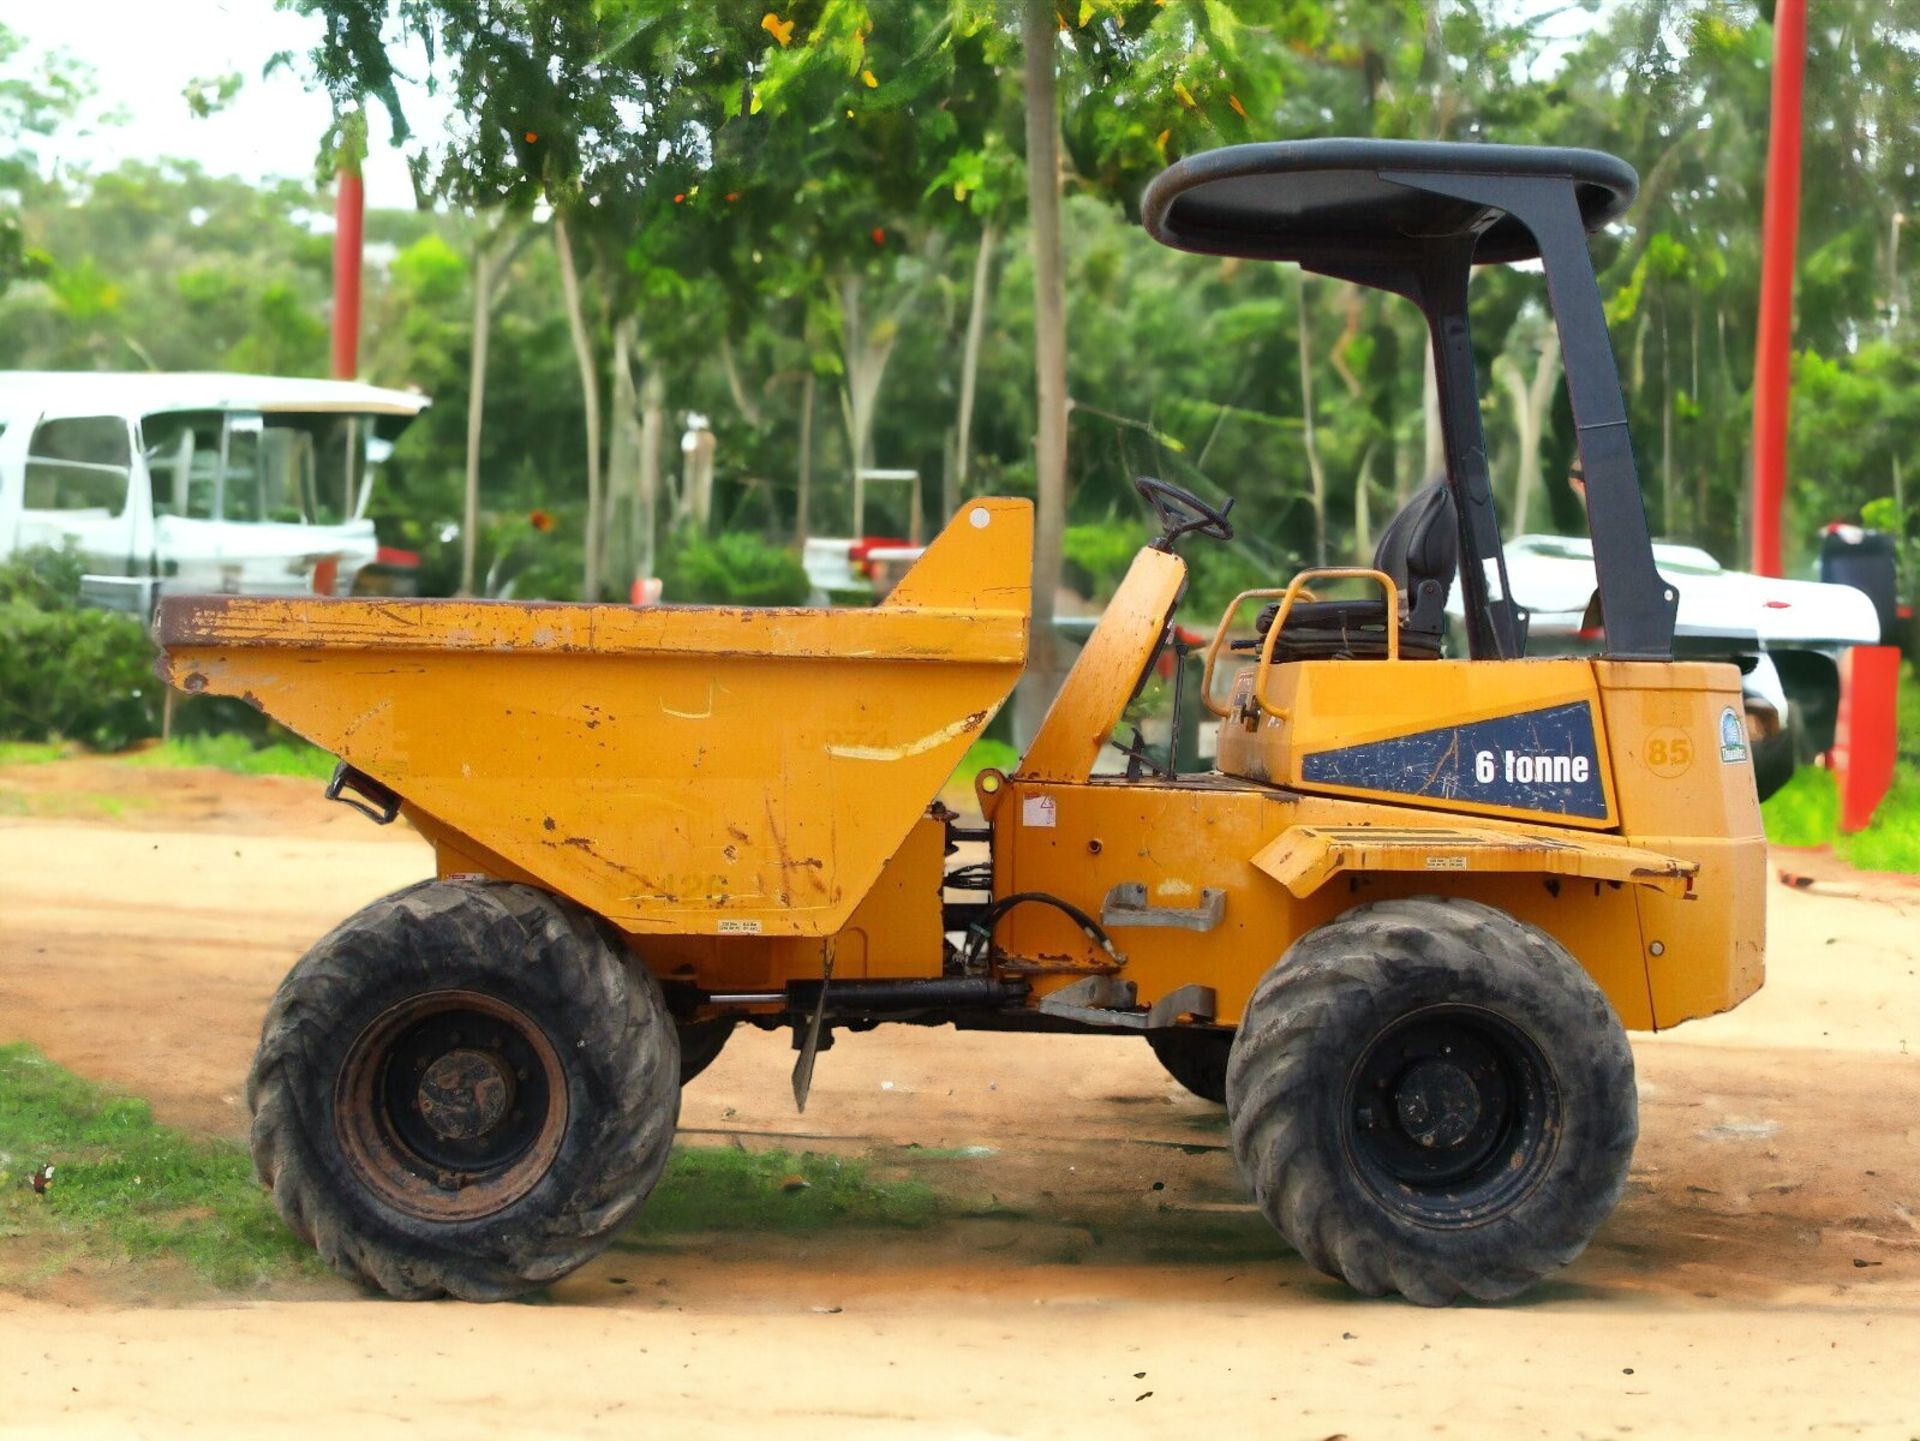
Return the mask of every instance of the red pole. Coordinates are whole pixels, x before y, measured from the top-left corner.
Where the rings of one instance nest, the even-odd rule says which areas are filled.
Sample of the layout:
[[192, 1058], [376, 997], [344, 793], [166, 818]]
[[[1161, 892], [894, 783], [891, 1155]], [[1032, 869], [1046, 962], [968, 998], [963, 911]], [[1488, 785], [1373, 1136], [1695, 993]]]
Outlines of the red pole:
[[356, 167], [341, 168], [336, 174], [336, 225], [333, 254], [332, 376], [341, 379], [353, 379], [357, 377], [360, 318], [364, 199], [362, 178]]
[[1775, 44], [1771, 96], [1771, 119], [1763, 223], [1763, 256], [1754, 389], [1752, 570], [1759, 575], [1778, 576], [1782, 573], [1781, 525], [1785, 488], [1789, 412], [1793, 290], [1799, 207], [1803, 77], [1806, 47], [1805, 0], [1777, 0], [1774, 17]]

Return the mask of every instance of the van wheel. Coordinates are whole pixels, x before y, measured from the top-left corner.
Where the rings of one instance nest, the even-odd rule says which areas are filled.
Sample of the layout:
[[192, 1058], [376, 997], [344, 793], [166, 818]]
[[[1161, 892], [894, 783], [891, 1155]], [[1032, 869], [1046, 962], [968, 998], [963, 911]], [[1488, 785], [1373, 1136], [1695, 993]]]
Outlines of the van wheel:
[[1233, 1035], [1232, 1031], [1195, 1028], [1147, 1031], [1147, 1039], [1156, 1056], [1173, 1079], [1196, 1096], [1221, 1105], [1226, 1100], [1226, 1072]]
[[587, 911], [534, 887], [471, 878], [425, 882], [370, 905], [318, 942], [283, 981], [270, 1007], [248, 1085], [254, 1164], [284, 1222], [341, 1273], [403, 1299], [503, 1300], [568, 1274], [604, 1247], [651, 1190], [667, 1161], [679, 1107], [678, 1043], [658, 985], [642, 970], [628, 971], [618, 941]]
[[1604, 995], [1564, 948], [1540, 930], [1479, 902], [1428, 897], [1364, 905], [1301, 937], [1259, 983], [1233, 1047], [1226, 1083], [1234, 1153], [1262, 1211], [1310, 1264], [1372, 1296], [1398, 1292], [1421, 1305], [1443, 1305], [1463, 1295], [1489, 1300], [1508, 1298], [1578, 1256], [1621, 1196], [1638, 1130], [1633, 1060], [1623, 1029]]

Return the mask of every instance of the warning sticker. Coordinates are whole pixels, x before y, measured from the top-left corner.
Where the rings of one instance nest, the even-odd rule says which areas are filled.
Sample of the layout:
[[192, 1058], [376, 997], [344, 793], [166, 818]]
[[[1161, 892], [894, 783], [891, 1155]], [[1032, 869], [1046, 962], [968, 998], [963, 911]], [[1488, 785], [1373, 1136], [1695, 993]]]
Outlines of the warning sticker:
[[1022, 813], [1022, 824], [1029, 828], [1055, 828], [1057, 812], [1055, 797], [1043, 795], [1030, 796], [1023, 798]]
[[738, 934], [759, 935], [762, 930], [762, 924], [758, 919], [735, 918], [722, 918], [717, 923], [718, 934]]

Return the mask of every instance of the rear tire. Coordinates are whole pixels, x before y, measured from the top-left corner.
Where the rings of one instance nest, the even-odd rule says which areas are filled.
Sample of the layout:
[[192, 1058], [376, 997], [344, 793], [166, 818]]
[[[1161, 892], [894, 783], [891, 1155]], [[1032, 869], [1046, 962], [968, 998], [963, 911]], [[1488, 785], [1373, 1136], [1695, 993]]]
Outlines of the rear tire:
[[270, 1006], [248, 1085], [254, 1162], [283, 1220], [342, 1274], [404, 1299], [501, 1300], [547, 1284], [575, 1269], [604, 1247], [648, 1194], [666, 1165], [679, 1105], [677, 1040], [658, 985], [644, 970], [623, 965], [624, 949], [591, 913], [535, 887], [470, 878], [425, 882], [376, 902], [325, 936], [289, 973]]
[[1233, 1036], [1232, 1031], [1195, 1028], [1147, 1031], [1147, 1039], [1156, 1056], [1173, 1079], [1196, 1096], [1216, 1104], [1224, 1104], [1226, 1097], [1226, 1073]]
[[732, 1019], [712, 1019], [704, 1021], [676, 1023], [679, 1043], [679, 1080], [683, 1087], [703, 1072], [717, 1059], [738, 1023]]
[[1301, 937], [1257, 987], [1232, 1050], [1226, 1091], [1235, 1155], [1262, 1211], [1310, 1264], [1372, 1296], [1397, 1292], [1422, 1305], [1442, 1305], [1462, 1296], [1505, 1299], [1575, 1258], [1620, 1199], [1638, 1130], [1633, 1060], [1623, 1029], [1604, 995], [1567, 952], [1546, 933], [1476, 901], [1427, 897], [1364, 905]]

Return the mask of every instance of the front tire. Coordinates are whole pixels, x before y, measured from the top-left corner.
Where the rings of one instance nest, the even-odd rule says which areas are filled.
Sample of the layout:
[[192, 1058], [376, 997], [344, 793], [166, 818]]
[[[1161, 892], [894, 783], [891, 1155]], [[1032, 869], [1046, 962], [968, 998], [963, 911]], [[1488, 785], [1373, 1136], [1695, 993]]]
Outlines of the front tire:
[[1370, 1295], [1401, 1294], [1422, 1305], [1444, 1305], [1461, 1296], [1504, 1300], [1576, 1257], [1620, 1199], [1638, 1130], [1633, 1060], [1623, 1029], [1604, 995], [1564, 948], [1539, 929], [1476, 901], [1427, 897], [1364, 905], [1301, 937], [1257, 987], [1233, 1047], [1226, 1090], [1235, 1155], [1262, 1211], [1310, 1264]]
[[644, 970], [623, 965], [623, 949], [595, 916], [535, 887], [472, 878], [425, 882], [374, 903], [323, 938], [290, 972], [271, 1003], [248, 1084], [254, 1163], [284, 1221], [340, 1273], [402, 1298], [504, 1299], [547, 1284], [581, 1265], [606, 1245], [654, 1186], [667, 1160], [679, 1107], [678, 1042], [659, 987]]

